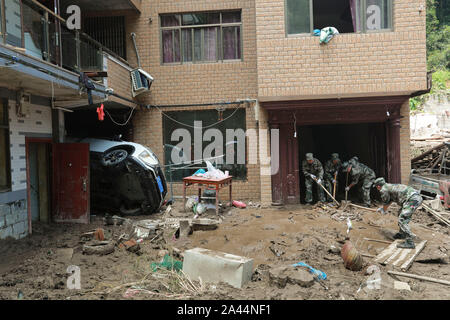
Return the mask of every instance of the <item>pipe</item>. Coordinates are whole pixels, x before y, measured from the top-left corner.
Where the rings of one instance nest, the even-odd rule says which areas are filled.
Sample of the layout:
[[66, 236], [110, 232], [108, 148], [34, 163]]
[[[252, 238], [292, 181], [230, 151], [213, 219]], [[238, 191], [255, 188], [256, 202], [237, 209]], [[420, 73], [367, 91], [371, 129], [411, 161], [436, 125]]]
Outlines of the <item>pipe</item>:
[[131, 33], [131, 36], [133, 43], [137, 58], [138, 68], [141, 68], [140, 58], [137, 47], [136, 42], [136, 35], [133, 31], [133, 33]]

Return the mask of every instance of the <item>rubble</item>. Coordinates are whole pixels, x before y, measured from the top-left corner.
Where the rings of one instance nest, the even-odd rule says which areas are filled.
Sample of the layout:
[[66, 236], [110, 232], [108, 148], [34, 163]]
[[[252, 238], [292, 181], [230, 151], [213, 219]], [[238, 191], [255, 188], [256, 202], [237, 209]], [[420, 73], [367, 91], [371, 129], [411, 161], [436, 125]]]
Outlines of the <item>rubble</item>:
[[299, 285], [299, 286], [307, 288], [313, 286], [315, 282], [314, 276], [303, 268], [300, 267], [284, 266], [281, 267], [273, 268], [269, 270], [269, 274], [270, 284], [278, 287], [279, 288], [285, 288], [287, 284]]

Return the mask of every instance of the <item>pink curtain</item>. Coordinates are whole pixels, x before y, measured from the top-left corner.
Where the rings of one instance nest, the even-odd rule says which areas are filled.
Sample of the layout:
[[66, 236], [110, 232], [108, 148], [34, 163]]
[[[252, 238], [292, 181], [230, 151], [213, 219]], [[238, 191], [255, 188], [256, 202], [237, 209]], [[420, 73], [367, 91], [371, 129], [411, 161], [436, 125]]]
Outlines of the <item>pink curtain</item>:
[[354, 32], [357, 32], [357, 14], [356, 1], [358, 0], [349, 0], [351, 13], [352, 17], [353, 26], [354, 30]]

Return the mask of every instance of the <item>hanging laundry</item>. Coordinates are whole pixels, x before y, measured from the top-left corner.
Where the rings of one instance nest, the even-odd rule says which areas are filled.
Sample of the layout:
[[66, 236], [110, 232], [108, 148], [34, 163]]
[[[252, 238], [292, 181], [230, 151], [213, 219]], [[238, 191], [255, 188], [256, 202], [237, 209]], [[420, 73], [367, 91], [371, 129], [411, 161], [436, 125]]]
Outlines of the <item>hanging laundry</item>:
[[335, 35], [339, 34], [338, 30], [336, 28], [332, 27], [326, 27], [320, 30], [320, 44], [327, 44]]
[[98, 117], [99, 121], [104, 121], [104, 114], [105, 116], [104, 110], [104, 106], [102, 103], [101, 106], [97, 108]]
[[95, 89], [94, 83], [92, 81], [85, 73], [81, 72], [79, 72], [79, 81], [82, 86], [83, 86], [82, 89], [85, 89], [88, 95], [88, 101], [89, 105], [93, 105], [92, 90]]

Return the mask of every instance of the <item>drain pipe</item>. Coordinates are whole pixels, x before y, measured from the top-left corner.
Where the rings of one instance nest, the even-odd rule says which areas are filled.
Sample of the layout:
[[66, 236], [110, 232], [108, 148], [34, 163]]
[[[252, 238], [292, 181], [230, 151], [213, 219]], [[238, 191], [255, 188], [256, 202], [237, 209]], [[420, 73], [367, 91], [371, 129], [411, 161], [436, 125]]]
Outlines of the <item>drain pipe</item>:
[[136, 35], [133, 31], [133, 33], [131, 33], [131, 36], [133, 43], [137, 58], [138, 68], [141, 68], [140, 58], [136, 43]]

